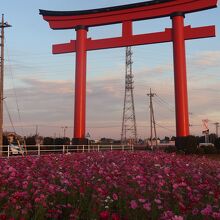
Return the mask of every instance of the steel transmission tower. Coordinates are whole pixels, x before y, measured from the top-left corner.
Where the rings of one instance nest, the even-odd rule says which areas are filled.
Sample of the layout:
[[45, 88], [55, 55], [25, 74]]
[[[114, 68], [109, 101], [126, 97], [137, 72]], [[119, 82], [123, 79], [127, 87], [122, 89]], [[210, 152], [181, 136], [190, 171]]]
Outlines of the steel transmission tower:
[[125, 90], [124, 101], [123, 116], [122, 123], [121, 142], [122, 144], [126, 144], [129, 140], [133, 143], [137, 143], [137, 136], [136, 119], [135, 115], [134, 96], [133, 92], [134, 88], [133, 83], [132, 64], [132, 52], [131, 47], [126, 47], [126, 62], [125, 81]]

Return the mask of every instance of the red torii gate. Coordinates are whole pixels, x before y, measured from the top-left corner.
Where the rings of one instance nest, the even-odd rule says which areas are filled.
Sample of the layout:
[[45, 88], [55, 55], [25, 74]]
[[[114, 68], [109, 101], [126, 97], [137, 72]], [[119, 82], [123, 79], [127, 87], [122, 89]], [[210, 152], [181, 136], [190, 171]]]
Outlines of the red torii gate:
[[[217, 0], [157, 0], [120, 6], [80, 11], [54, 11], [40, 10], [40, 14], [43, 15], [43, 19], [47, 21], [52, 29], [76, 29], [76, 40], [71, 40], [69, 43], [53, 45], [53, 54], [76, 52], [75, 94], [74, 135], [75, 144], [86, 144], [85, 133], [86, 97], [86, 55], [87, 51], [93, 50], [150, 44], [169, 42], [173, 42], [174, 75], [175, 89], [176, 126], [176, 133], [177, 137], [185, 136], [189, 135], [188, 99], [187, 90], [186, 64], [185, 47], [185, 40], [211, 37], [215, 37], [215, 26], [210, 26], [194, 28], [190, 26], [184, 26], [184, 22], [185, 14], [213, 8], [217, 7]], [[167, 28], [162, 32], [134, 35], [132, 32], [132, 22], [134, 21], [150, 19], [163, 17], [170, 17], [172, 20], [172, 28]], [[96, 26], [115, 24], [122, 23], [122, 36], [113, 38], [93, 40], [87, 37], [88, 28]]]

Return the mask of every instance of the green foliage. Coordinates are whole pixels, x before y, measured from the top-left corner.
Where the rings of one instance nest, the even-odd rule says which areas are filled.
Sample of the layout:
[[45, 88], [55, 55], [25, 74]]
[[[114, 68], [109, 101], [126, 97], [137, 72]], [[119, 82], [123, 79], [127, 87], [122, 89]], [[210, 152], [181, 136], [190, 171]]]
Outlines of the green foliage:
[[217, 140], [217, 135], [212, 133], [212, 134], [209, 135], [209, 142], [215, 144], [216, 138]]
[[67, 138], [56, 138], [55, 141], [55, 145], [66, 145], [70, 144], [70, 139], [66, 137]]
[[37, 136], [33, 135], [35, 136], [28, 136], [25, 141], [26, 141], [26, 145], [35, 145], [36, 144], [35, 137]]
[[43, 141], [43, 144], [46, 145], [54, 145], [55, 141], [54, 143], [54, 138], [50, 137], [45, 137]]
[[8, 145], [9, 143], [8, 144], [8, 140], [7, 136], [3, 135], [3, 145]]
[[215, 146], [219, 151], [220, 149], [220, 137], [218, 138], [216, 138], [215, 142]]
[[205, 144], [204, 145], [200, 145], [200, 148], [203, 149], [204, 153], [207, 154], [215, 154], [217, 151], [215, 147], [213, 145], [209, 144], [210, 145]]
[[181, 137], [177, 137], [176, 140], [176, 146], [178, 150], [183, 151], [187, 154], [192, 154], [196, 153], [197, 149], [197, 138], [194, 136], [193, 136], [189, 135], [191, 136]]
[[203, 155], [205, 153], [204, 149], [199, 147], [198, 149], [197, 147], [196, 154]]
[[165, 136], [164, 140], [168, 142], [169, 142], [170, 138], [166, 136]]
[[177, 151], [177, 148], [174, 146], [168, 146], [164, 148], [164, 152], [168, 153], [172, 153]]

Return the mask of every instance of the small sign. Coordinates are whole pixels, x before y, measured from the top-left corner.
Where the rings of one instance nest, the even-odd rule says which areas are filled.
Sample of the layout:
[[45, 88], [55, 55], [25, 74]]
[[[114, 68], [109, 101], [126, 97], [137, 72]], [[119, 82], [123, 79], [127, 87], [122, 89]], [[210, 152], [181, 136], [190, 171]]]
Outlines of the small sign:
[[90, 132], [87, 132], [86, 137], [86, 138], [90, 138], [91, 137], [89, 133]]
[[208, 135], [209, 133], [209, 129], [201, 132], [203, 133], [201, 134], [205, 134]]

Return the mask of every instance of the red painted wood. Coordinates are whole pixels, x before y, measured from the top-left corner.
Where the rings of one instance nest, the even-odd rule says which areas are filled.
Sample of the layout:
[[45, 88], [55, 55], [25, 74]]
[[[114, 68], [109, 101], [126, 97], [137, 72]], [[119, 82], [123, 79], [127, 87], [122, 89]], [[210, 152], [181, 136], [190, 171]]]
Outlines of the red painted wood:
[[176, 0], [174, 1], [161, 3], [152, 5], [120, 10], [99, 13], [95, 13], [79, 15], [67, 16], [43, 16], [44, 20], [50, 23], [49, 24], [52, 29], [72, 29], [80, 25], [86, 26], [87, 27], [105, 25], [118, 23], [122, 23], [126, 21], [133, 21], [149, 19], [169, 16], [176, 12], [181, 12], [186, 14], [211, 8], [217, 7], [217, 0]]
[[79, 29], [78, 31], [77, 29], [76, 58], [76, 64], [75, 85], [75, 103], [74, 108], [75, 106], [74, 119], [74, 138], [85, 138], [85, 127], [86, 107], [86, 46], [87, 30], [85, 29]]
[[[128, 33], [127, 34], [127, 35], [124, 34], [123, 37], [119, 37], [106, 39], [101, 39], [97, 40], [87, 39], [87, 49], [88, 51], [93, 50], [105, 49], [110, 48], [116, 48], [120, 47], [133, 46], [151, 44], [169, 42], [173, 41], [172, 40], [172, 31], [171, 29], [167, 29], [163, 32], [152, 33], [148, 34], [132, 35], [128, 34], [129, 33], [131, 33], [131, 29], [127, 28], [129, 29], [123, 29], [123, 33]], [[200, 38], [215, 37], [215, 26], [200, 27], [196, 28], [192, 28], [189, 26], [184, 27], [184, 32], [185, 40], [188, 40]], [[71, 43], [53, 45], [52, 53], [57, 54], [76, 52], [76, 42], [77, 41], [73, 40], [69, 42]]]
[[176, 135], [177, 137], [188, 136], [189, 134], [189, 127], [188, 106], [187, 84], [186, 67], [185, 42], [184, 33], [184, 17], [182, 16], [175, 16], [172, 18], [173, 32], [172, 30], [173, 42], [173, 52], [174, 66], [175, 98], [176, 120]]

